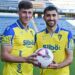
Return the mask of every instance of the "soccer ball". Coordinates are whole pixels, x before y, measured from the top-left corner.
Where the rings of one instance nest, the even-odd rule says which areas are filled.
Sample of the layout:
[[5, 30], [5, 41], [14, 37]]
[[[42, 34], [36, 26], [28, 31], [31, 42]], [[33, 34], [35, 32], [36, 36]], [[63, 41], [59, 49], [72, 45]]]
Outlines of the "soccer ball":
[[49, 64], [51, 64], [53, 60], [53, 54], [51, 50], [47, 48], [41, 48], [37, 50], [36, 50], [35, 54], [38, 55], [36, 57], [37, 61], [35, 62], [34, 63], [38, 65], [39, 64], [40, 64], [42, 68], [47, 68]]

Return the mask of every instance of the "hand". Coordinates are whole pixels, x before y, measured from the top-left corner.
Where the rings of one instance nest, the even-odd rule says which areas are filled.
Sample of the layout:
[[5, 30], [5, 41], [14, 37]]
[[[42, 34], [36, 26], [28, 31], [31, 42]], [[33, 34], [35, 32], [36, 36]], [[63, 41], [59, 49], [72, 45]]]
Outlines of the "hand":
[[38, 61], [36, 59], [37, 55], [35, 54], [33, 54], [29, 56], [28, 59], [30, 61]]
[[28, 57], [28, 63], [34, 64], [33, 65], [38, 67], [41, 68], [42, 68], [40, 63], [38, 62], [36, 57], [38, 56], [36, 54], [32, 54], [32, 55]]
[[57, 63], [53, 61], [49, 66], [48, 64], [48, 68], [55, 69], [59, 68], [58, 67], [58, 64]]
[[35, 54], [30, 55], [28, 58], [27, 56], [27, 61], [28, 63], [32, 63], [32, 64], [37, 61], [36, 56], [38, 55]]

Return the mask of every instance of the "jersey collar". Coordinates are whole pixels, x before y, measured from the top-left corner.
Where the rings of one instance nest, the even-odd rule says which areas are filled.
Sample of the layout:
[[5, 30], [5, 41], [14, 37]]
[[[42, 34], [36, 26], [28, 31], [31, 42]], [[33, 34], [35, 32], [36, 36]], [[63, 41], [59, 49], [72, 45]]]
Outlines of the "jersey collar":
[[[20, 20], [18, 18], [17, 23], [17, 24], [20, 28], [24, 29], [24, 27]], [[29, 27], [28, 26], [28, 28], [29, 28]]]
[[[60, 29], [58, 25], [56, 26], [56, 30], [53, 32], [57, 33], [61, 30]], [[46, 27], [46, 33], [49, 33], [48, 29]]]

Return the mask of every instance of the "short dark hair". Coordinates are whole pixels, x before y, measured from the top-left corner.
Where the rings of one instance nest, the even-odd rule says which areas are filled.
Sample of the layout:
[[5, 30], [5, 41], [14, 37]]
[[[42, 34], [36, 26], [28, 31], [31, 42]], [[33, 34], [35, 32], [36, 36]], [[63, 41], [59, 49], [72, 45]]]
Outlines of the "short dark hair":
[[33, 8], [33, 4], [29, 1], [23, 1], [25, 0], [21, 1], [20, 1], [18, 5], [19, 10], [25, 8], [23, 9], [28, 9]]
[[45, 15], [46, 11], [50, 11], [55, 10], [58, 14], [58, 10], [55, 6], [51, 5], [53, 6], [49, 6], [44, 9], [44, 13]]

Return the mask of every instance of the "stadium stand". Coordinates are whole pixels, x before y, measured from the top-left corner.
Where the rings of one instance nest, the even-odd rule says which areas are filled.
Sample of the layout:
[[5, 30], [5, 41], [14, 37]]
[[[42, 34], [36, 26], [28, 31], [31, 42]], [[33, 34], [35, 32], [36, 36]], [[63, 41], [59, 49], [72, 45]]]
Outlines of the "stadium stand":
[[4, 2], [4, 0], [0, 0], [0, 10], [16, 10], [17, 8], [18, 1], [9, 0], [5, 0]]
[[[31, 22], [30, 23], [30, 27], [32, 27], [34, 29], [36, 29], [37, 26], [38, 29], [37, 30], [41, 31], [42, 30], [46, 27], [44, 20], [40, 17], [37, 17], [39, 16], [41, 16], [42, 14], [43, 13], [39, 14], [38, 13], [42, 12], [45, 7], [49, 5], [54, 5], [58, 7], [58, 9], [60, 4], [64, 5], [62, 4], [64, 4], [64, 0], [63, 3], [61, 3], [62, 0], [59, 1], [61, 2], [58, 2], [58, 0], [54, 1], [55, 0], [41, 0], [41, 2], [37, 2], [40, 0], [31, 0], [34, 5], [34, 8], [37, 9], [33, 11], [35, 12], [39, 12], [34, 14], [34, 15], [37, 14], [35, 15], [39, 15], [36, 17], [34, 19], [35, 24], [33, 27]], [[4, 13], [0, 13], [1, 14], [0, 17], [0, 26], [1, 24], [0, 29], [0, 34], [1, 36], [3, 32], [6, 27], [14, 22], [16, 18], [17, 20], [18, 16], [16, 16], [16, 15], [12, 13], [12, 16], [11, 13], [9, 14], [10, 13], [6, 14], [8, 13], [4, 14], [6, 13], [2, 14]], [[17, 10], [18, 0], [0, 0], [0, 11], [3, 10], [10, 10], [14, 11], [15, 10], [16, 11]], [[73, 33], [74, 36], [75, 34], [74, 31], [75, 33], [75, 28], [74, 23], [75, 25], [74, 21], [73, 24], [70, 19], [69, 21], [67, 17], [67, 20], [65, 16], [63, 18], [62, 16], [58, 23], [60, 26], [61, 27], [68, 29], [66, 30], [70, 29]], [[67, 4], [71, 5], [70, 2], [74, 5], [71, 1]], [[70, 0], [66, 0], [66, 1], [65, 5], [68, 1]], [[67, 9], [69, 8], [67, 7], [66, 7]], [[60, 8], [61, 10], [61, 5]], [[41, 4], [42, 2], [42, 6]], [[62, 13], [61, 11], [60, 13]]]
[[[0, 34], [1, 36], [4, 30], [5, 30], [5, 28], [14, 22], [15, 22], [16, 19], [17, 21], [18, 16], [15, 16], [15, 13], [13, 17], [12, 15], [10, 16], [0, 16]], [[75, 34], [75, 26], [73, 26], [73, 23], [69, 23], [68, 21], [64, 19], [62, 21], [62, 17], [58, 22], [58, 24], [59, 26], [64, 28], [68, 30], [71, 30], [73, 34], [74, 36]], [[43, 30], [46, 26], [44, 20], [40, 17], [38, 18], [34, 18], [35, 25], [38, 29], [39, 31]], [[31, 21], [30, 23], [30, 27], [34, 29], [33, 23]], [[71, 21], [71, 20], [70, 19], [70, 21]], [[75, 21], [75, 20], [74, 19], [74, 21]]]

